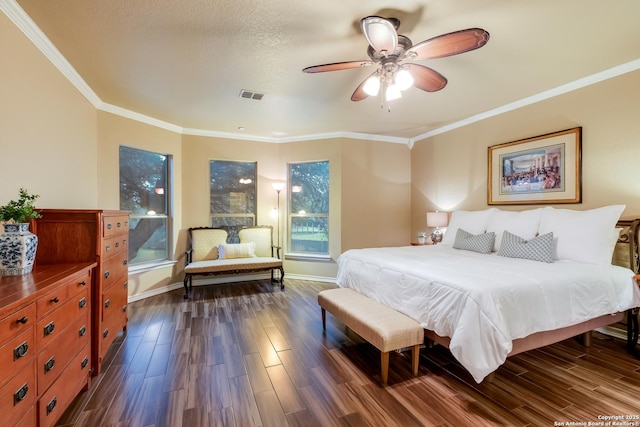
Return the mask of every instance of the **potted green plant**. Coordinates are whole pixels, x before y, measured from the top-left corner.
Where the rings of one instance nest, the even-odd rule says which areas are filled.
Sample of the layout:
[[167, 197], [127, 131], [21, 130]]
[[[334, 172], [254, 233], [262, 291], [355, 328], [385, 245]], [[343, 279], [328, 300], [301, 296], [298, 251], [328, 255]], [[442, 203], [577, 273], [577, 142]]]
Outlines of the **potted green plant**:
[[20, 196], [18, 200], [12, 200], [0, 207], [0, 221], [3, 222], [4, 232], [0, 237], [0, 275], [4, 276], [21, 275], [30, 273], [33, 267], [37, 246], [37, 236], [29, 231], [29, 221], [41, 217], [34, 204], [39, 195], [31, 195], [22, 187], [19, 192]]

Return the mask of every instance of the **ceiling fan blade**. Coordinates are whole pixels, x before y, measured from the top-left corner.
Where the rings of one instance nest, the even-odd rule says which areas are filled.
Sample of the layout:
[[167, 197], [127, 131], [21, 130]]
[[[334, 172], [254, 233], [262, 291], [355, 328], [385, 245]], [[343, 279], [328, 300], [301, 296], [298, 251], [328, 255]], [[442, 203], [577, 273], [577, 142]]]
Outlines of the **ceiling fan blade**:
[[421, 42], [408, 49], [407, 56], [411, 59], [418, 60], [440, 58], [459, 54], [480, 48], [488, 42], [489, 38], [489, 33], [483, 29], [477, 28], [472, 28], [441, 35]]
[[435, 92], [444, 88], [447, 84], [447, 79], [438, 72], [428, 67], [422, 65], [410, 63], [407, 63], [402, 66], [409, 68], [408, 69], [414, 80], [414, 86], [424, 91], [431, 92]]
[[351, 96], [351, 100], [355, 102], [360, 101], [366, 99], [369, 95], [364, 91], [364, 87], [367, 81], [373, 76], [377, 74], [377, 71], [370, 75], [365, 78], [355, 90]]
[[360, 22], [361, 29], [371, 47], [378, 52], [385, 52], [394, 53], [398, 45], [398, 35], [394, 23], [395, 21], [390, 20], [376, 16], [371, 16], [363, 18]]
[[343, 62], [327, 64], [312, 66], [304, 68], [302, 71], [306, 73], [313, 73], [333, 71], [349, 69], [363, 67], [368, 66], [374, 63], [370, 61], [349, 61], [347, 62]]

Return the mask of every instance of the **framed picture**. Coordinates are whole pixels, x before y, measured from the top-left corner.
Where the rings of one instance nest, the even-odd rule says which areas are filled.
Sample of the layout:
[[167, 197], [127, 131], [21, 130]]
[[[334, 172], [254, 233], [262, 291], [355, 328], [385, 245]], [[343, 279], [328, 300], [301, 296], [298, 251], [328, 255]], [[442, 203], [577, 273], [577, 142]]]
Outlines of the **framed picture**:
[[576, 128], [488, 147], [488, 205], [581, 203], [581, 127]]

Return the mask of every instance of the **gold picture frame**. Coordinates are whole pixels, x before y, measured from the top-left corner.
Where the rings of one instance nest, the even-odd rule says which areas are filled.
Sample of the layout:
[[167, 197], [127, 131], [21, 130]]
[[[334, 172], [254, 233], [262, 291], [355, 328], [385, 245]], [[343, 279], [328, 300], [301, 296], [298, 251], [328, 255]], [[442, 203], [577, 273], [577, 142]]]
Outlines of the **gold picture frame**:
[[558, 204], [581, 203], [581, 159], [582, 127], [574, 128], [521, 140], [496, 145], [488, 147], [488, 205], [545, 204]]

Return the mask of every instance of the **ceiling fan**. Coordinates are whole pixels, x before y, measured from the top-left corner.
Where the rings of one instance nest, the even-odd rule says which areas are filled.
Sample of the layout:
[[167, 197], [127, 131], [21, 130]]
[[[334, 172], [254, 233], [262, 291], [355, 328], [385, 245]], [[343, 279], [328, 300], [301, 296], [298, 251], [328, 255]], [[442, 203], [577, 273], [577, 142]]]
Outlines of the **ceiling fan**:
[[360, 101], [370, 96], [376, 96], [383, 89], [384, 97], [383, 102], [401, 97], [401, 92], [413, 86], [428, 92], [434, 92], [443, 89], [447, 83], [447, 79], [440, 73], [428, 67], [408, 61], [440, 58], [459, 54], [480, 48], [489, 41], [489, 32], [479, 28], [471, 28], [437, 36], [413, 45], [409, 38], [396, 32], [401, 22], [395, 18], [384, 18], [377, 16], [369, 16], [360, 20], [360, 27], [369, 44], [367, 51], [370, 60], [340, 62], [306, 67], [302, 71], [306, 73], [313, 73], [333, 71], [377, 65], [377, 69], [356, 88], [351, 97], [351, 101]]

